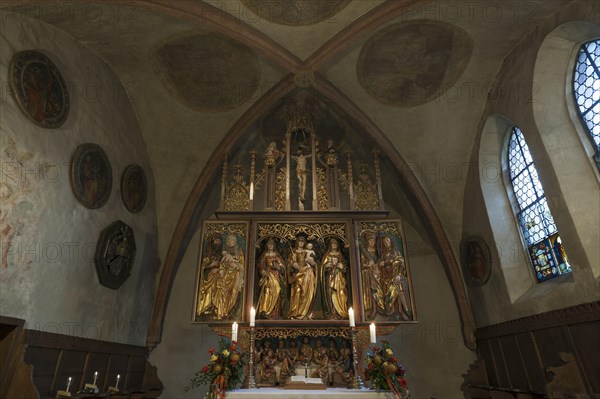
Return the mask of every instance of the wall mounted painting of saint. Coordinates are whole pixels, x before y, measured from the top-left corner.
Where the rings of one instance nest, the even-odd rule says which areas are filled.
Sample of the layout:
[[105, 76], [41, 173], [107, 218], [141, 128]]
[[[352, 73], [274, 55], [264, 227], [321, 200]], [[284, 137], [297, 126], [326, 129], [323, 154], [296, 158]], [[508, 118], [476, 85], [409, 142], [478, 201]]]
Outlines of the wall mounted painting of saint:
[[215, 323], [225, 322], [230, 323], [234, 321], [243, 322], [245, 311], [246, 281], [248, 266], [247, 246], [248, 228], [248, 222], [240, 221], [204, 221], [200, 245], [198, 267], [196, 281], [193, 321]]
[[383, 221], [358, 221], [355, 228], [359, 245], [357, 258], [358, 257], [360, 267], [360, 289], [363, 308], [363, 320], [379, 322], [404, 322], [416, 320], [415, 307], [411, 276], [408, 260], [402, 220], [387, 219]]

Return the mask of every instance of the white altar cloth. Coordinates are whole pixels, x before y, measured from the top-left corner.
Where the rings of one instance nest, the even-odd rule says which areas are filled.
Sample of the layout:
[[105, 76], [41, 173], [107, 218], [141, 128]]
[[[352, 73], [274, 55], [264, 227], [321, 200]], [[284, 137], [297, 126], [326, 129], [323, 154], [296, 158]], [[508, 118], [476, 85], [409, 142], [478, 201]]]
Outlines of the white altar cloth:
[[288, 399], [318, 399], [322, 398], [327, 399], [344, 399], [348, 398], [359, 399], [388, 399], [387, 393], [383, 392], [378, 392], [367, 389], [357, 390], [342, 388], [329, 388], [325, 390], [288, 390], [277, 388], [260, 388], [258, 389], [244, 389], [233, 391], [227, 393], [227, 399]]

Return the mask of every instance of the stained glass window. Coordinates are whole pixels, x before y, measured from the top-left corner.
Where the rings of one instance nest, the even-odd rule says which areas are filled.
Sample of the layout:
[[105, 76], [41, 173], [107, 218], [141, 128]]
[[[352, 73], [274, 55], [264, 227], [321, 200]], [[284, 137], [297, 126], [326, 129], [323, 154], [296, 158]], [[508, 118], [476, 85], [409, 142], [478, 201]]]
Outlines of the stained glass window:
[[551, 212], [549, 208], [545, 194], [527, 144], [520, 129], [514, 126], [509, 142], [507, 154], [510, 173], [510, 178], [517, 204], [517, 219], [531, 259], [538, 282], [542, 282], [565, 273], [571, 273], [571, 268]]
[[574, 92], [577, 106], [584, 125], [596, 149], [596, 161], [600, 168], [600, 40], [596, 40], [585, 43], [581, 47], [578, 54], [574, 72]]

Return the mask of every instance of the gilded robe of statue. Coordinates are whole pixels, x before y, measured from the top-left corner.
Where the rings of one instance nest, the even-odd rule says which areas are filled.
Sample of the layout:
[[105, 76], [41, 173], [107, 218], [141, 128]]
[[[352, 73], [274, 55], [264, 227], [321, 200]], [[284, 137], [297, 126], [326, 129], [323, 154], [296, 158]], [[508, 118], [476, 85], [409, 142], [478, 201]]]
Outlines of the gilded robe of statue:
[[404, 258], [399, 250], [393, 247], [393, 243], [390, 237], [383, 236], [382, 240], [380, 260], [381, 272], [381, 287], [384, 298], [384, 314], [388, 316], [397, 313], [403, 316], [403, 318], [407, 319], [412, 317], [408, 300], [407, 273]]
[[229, 235], [226, 239], [226, 246], [221, 259], [218, 278], [216, 283], [215, 298], [216, 309], [215, 310], [216, 319], [222, 320], [228, 318], [238, 301], [240, 293], [243, 287], [244, 279], [244, 271], [245, 259], [243, 250], [239, 246], [236, 235]]
[[290, 278], [290, 306], [288, 318], [293, 319], [311, 319], [313, 315], [313, 303], [315, 298], [317, 282], [315, 269], [307, 260], [306, 239], [299, 237], [296, 242], [296, 246], [293, 250], [289, 258]]
[[334, 237], [330, 241], [328, 250], [323, 258], [322, 264], [322, 268], [324, 275], [325, 293], [326, 303], [330, 317], [335, 319], [348, 318], [348, 298], [347, 283], [345, 274], [347, 269], [347, 265], [343, 255], [340, 251], [338, 242]]
[[266, 249], [260, 257], [257, 265], [259, 276], [259, 293], [257, 313], [262, 318], [277, 318], [281, 316], [283, 305], [283, 293], [285, 286], [285, 282], [284, 278], [285, 272], [285, 264], [283, 259], [275, 248], [275, 240], [269, 239], [266, 245]]
[[367, 231], [364, 235], [365, 245], [360, 247], [360, 262], [363, 303], [365, 312], [370, 319], [374, 318], [378, 307], [382, 310], [384, 306], [383, 295], [380, 284], [379, 258], [377, 253], [376, 244], [376, 235]]
[[222, 255], [222, 244], [220, 235], [214, 235], [206, 249], [206, 253], [201, 262], [201, 269], [199, 295], [196, 312], [197, 315], [214, 315], [216, 307], [216, 299], [215, 295], [217, 290], [217, 282], [219, 278], [219, 272]]

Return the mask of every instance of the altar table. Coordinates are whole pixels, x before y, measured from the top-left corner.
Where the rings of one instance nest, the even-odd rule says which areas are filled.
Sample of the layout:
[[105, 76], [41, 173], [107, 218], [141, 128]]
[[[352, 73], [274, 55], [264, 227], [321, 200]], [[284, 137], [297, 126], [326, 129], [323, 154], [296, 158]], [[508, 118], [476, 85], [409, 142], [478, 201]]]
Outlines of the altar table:
[[344, 399], [348, 398], [359, 399], [387, 399], [389, 396], [384, 392], [378, 392], [367, 389], [358, 390], [343, 388], [329, 388], [325, 390], [287, 390], [275, 388], [260, 388], [258, 389], [244, 389], [233, 391], [227, 393], [227, 399], [287, 399], [318, 399], [322, 398], [327, 399]]

